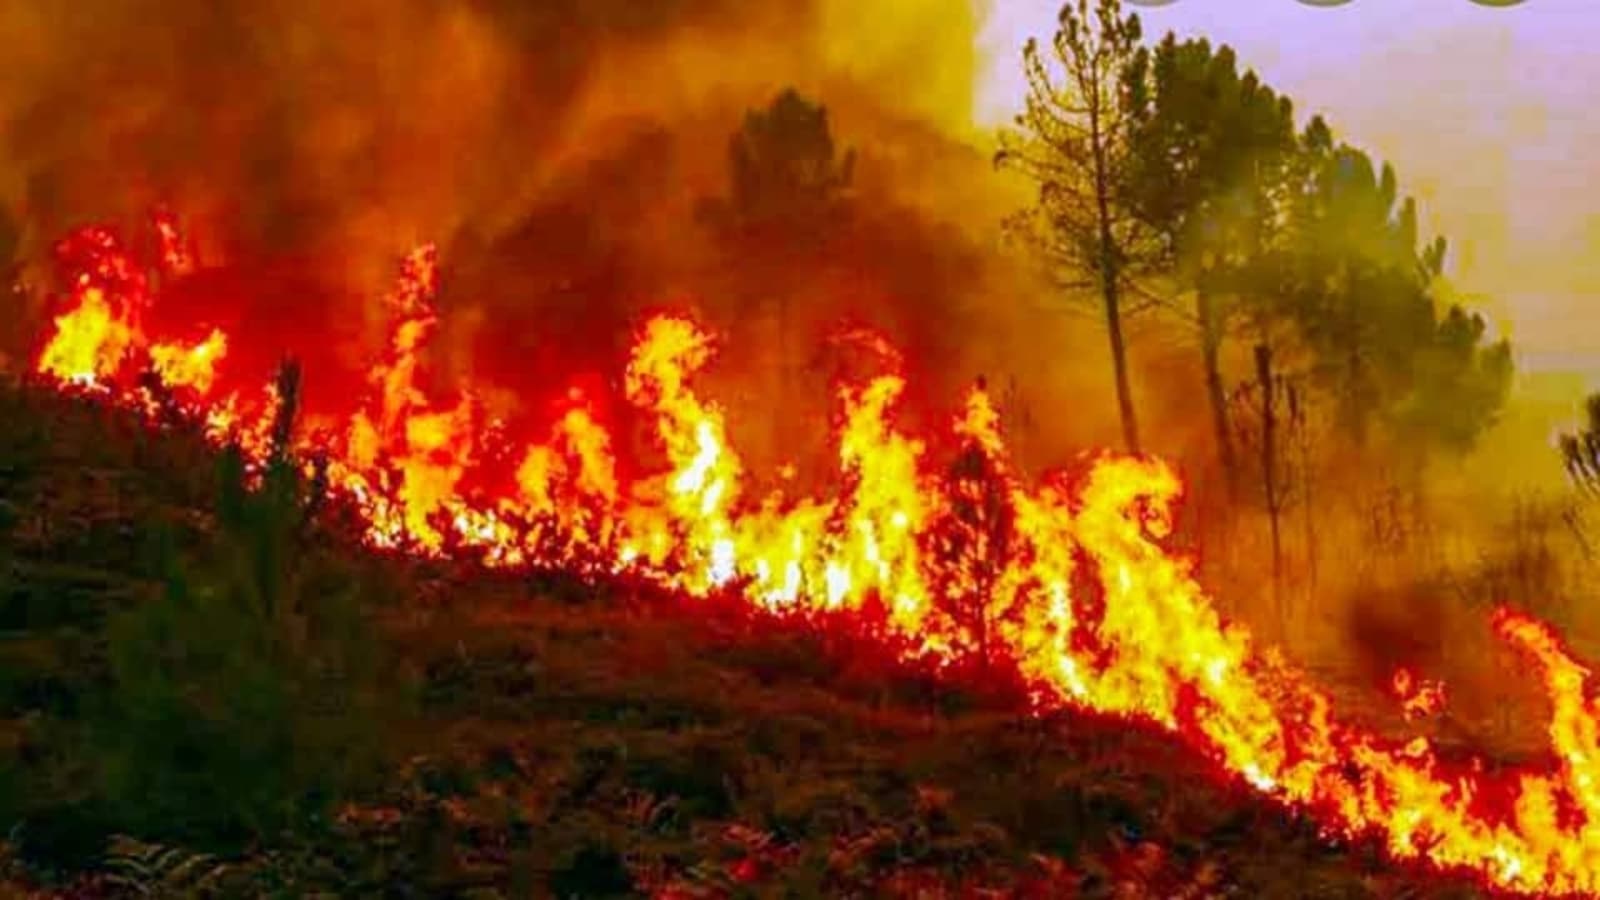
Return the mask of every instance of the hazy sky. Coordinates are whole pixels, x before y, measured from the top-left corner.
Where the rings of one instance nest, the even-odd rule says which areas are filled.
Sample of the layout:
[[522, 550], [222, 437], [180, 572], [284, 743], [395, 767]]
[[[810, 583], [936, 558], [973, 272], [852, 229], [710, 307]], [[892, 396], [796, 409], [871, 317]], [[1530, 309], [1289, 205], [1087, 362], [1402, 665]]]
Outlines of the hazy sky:
[[[1523, 368], [1577, 370], [1600, 384], [1600, 113], [1600, 0], [1529, 0], [1512, 8], [1487, 8], [1467, 0], [1356, 0], [1335, 8], [1310, 7], [1295, 0], [1174, 0], [1161, 8], [1138, 8], [1148, 34], [1202, 35], [1234, 47], [1243, 63], [1295, 100], [1299, 116], [1322, 112], [1343, 139], [1395, 164], [1403, 191], [1418, 196], [1428, 228], [1451, 239], [1454, 272], [1461, 289], [1493, 295], [1486, 309], [1517, 346]], [[1059, 0], [995, 0], [983, 42], [991, 57], [978, 108], [993, 121], [1015, 107], [1022, 90], [1017, 49], [1028, 35], [1050, 35]]]

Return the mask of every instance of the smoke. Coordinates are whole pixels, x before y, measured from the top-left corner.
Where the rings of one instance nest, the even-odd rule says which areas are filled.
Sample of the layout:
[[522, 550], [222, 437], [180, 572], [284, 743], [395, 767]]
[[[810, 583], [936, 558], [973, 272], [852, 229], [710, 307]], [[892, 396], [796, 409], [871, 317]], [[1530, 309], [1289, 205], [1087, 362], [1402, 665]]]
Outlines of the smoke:
[[[12, 10], [4, 24], [8, 47], [35, 47], [5, 81], [5, 151], [13, 165], [8, 194], [28, 221], [47, 233], [86, 218], [133, 216], [154, 200], [167, 201], [203, 221], [222, 250], [365, 253], [353, 267], [361, 276], [413, 240], [451, 234], [467, 222], [503, 225], [550, 179], [569, 145], [605, 140], [577, 118], [596, 67], [719, 22], [740, 29], [733, 4], [589, 2], [446, 4], [409, 0], [400, 3], [198, 2], [181, 3], [94, 3], [54, 9]], [[645, 96], [654, 75], [641, 66], [631, 73]]]
[[[729, 334], [722, 371], [746, 380], [778, 338], [803, 358], [843, 324], [869, 324], [902, 343], [932, 407], [951, 405], [959, 385], [981, 374], [1035, 392], [1014, 407], [1038, 406], [1087, 367], [1059, 351], [1093, 323], [1039, 315], [1036, 284], [995, 245], [998, 219], [1022, 200], [1018, 186], [996, 176], [972, 116], [982, 9], [972, 0], [949, 0], [936, 10], [903, 0], [742, 3], [731, 0], [478, 0], [363, 0], [324, 5], [303, 0], [92, 0], [78, 5], [0, 5], [0, 42], [13, 50], [0, 86], [0, 206], [22, 225], [26, 321], [45, 322], [49, 243], [77, 224], [108, 221], [132, 233], [154, 205], [177, 211], [197, 241], [204, 272], [162, 302], [168, 325], [198, 332], [213, 325], [250, 334], [231, 363], [263, 371], [286, 349], [306, 359], [311, 400], [347, 395], [346, 380], [369, 364], [390, 320], [380, 298], [399, 255], [420, 241], [437, 242], [444, 267], [443, 327], [432, 370], [441, 383], [473, 376], [488, 403], [506, 412], [588, 370], [612, 372], [640, 310], [664, 304], [698, 306]], [[790, 86], [828, 108], [836, 143], [856, 152], [856, 215], [830, 253], [752, 267], [706, 233], [695, 210], [726, 191], [728, 139], [745, 114]], [[748, 404], [769, 414], [777, 406], [807, 434], [824, 434], [830, 391], [823, 363], [807, 366], [782, 399]], [[750, 313], [766, 293], [797, 310], [779, 337]], [[1058, 434], [1104, 417], [1087, 409], [1038, 418]], [[750, 437], [783, 440], [761, 424]]]
[[[127, 218], [162, 200], [203, 221], [223, 250], [367, 253], [353, 268], [362, 275], [412, 240], [452, 235], [467, 225], [492, 232], [512, 227], [553, 183], [632, 139], [633, 121], [645, 117], [688, 136], [714, 120], [724, 133], [736, 120], [728, 116], [791, 83], [818, 93], [878, 93], [914, 115], [943, 110], [963, 120], [972, 66], [949, 63], [968, 55], [970, 20], [934, 19], [947, 39], [928, 41], [928, 27], [889, 30], [898, 37], [867, 42], [849, 35], [885, 32], [875, 21], [895, 4], [790, 3], [779, 6], [703, 0], [639, 4], [626, 0], [490, 0], [469, 4], [367, 0], [329, 5], [294, 0], [91, 3], [60, 7], [8, 3], [0, 13], [0, 38], [11, 51], [0, 95], [6, 204], [29, 223], [36, 243], [83, 219]], [[721, 161], [722, 138], [699, 149], [712, 168]]]
[[[109, 221], [131, 234], [154, 205], [172, 208], [197, 240], [201, 272], [168, 290], [156, 312], [163, 333], [197, 339], [216, 326], [233, 335], [225, 367], [243, 384], [261, 385], [284, 351], [305, 363], [307, 405], [317, 411], [354, 400], [394, 315], [381, 302], [401, 254], [419, 242], [436, 242], [442, 267], [441, 324], [427, 368], [441, 397], [467, 383], [491, 412], [537, 434], [570, 384], [602, 399], [644, 310], [666, 305], [700, 311], [725, 338], [705, 388], [729, 408], [731, 439], [759, 476], [784, 461], [813, 462], [823, 472], [833, 380], [879, 363], [837, 336], [858, 325], [883, 333], [906, 352], [908, 429], [935, 434], [967, 382], [986, 375], [1023, 470], [1066, 462], [1065, 451], [1117, 443], [1105, 337], [1093, 308], [1074, 308], [998, 244], [998, 221], [1030, 199], [1029, 187], [994, 171], [985, 134], [974, 124], [975, 87], [985, 66], [1019, 66], [1014, 45], [990, 62], [978, 54], [985, 10], [972, 0], [798, 0], [777, 4], [727, 0], [339, 0], [85, 0], [58, 4], [0, 2], [0, 249], [3, 267], [10, 219], [19, 225], [26, 292], [0, 302], [0, 354], [39, 337], [48, 322], [51, 242], [76, 225]], [[796, 253], [726, 242], [697, 213], [728, 190], [728, 140], [745, 115], [789, 87], [826, 106], [836, 144], [855, 152], [852, 215], [822, 247]], [[1214, 456], [1192, 334], [1169, 320], [1130, 322], [1136, 397], [1149, 442], [1194, 474]], [[1271, 598], [1263, 522], [1250, 518], [1206, 549], [1237, 594]], [[1332, 481], [1317, 486], [1315, 531], [1326, 559], [1363, 559], [1377, 542], [1363, 536], [1335, 542], [1328, 496], [1352, 492]], [[1318, 595], [1368, 585], [1367, 568], [1324, 563]], [[1377, 646], [1414, 623], [1363, 622], [1356, 637]], [[1506, 450], [1483, 467], [1499, 483], [1527, 454]], [[783, 378], [769, 363], [780, 354], [793, 365]]]

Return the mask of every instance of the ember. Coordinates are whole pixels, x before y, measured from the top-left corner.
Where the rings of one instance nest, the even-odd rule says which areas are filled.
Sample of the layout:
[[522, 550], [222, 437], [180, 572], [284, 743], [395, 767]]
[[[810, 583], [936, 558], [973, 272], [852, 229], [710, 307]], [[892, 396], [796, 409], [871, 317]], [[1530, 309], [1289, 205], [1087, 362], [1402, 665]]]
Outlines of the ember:
[[[906, 383], [897, 369], [840, 389], [836, 493], [825, 497], [749, 496], [740, 457], [729, 444], [722, 409], [695, 392], [693, 379], [714, 358], [714, 338], [688, 317], [662, 314], [642, 323], [625, 370], [625, 396], [651, 420], [668, 466], [646, 478], [624, 478], [614, 457], [618, 443], [584, 395], [575, 392], [543, 443], [513, 452], [515, 489], [493, 497], [465, 489], [487, 460], [508, 458], [470, 390], [447, 400], [430, 396], [418, 378], [418, 357], [434, 330], [438, 275], [431, 247], [408, 256], [390, 303], [397, 319], [387, 355], [372, 368], [367, 401], [332, 437], [302, 438], [304, 458], [327, 458], [329, 485], [359, 506], [371, 546], [426, 556], [469, 555], [492, 567], [566, 570], [597, 578], [627, 575], [694, 597], [731, 589], [773, 610], [884, 608], [893, 626], [932, 653], [951, 657], [970, 645], [970, 628], [946, 601], [955, 593], [1035, 685], [1041, 705], [1069, 704], [1153, 721], [1177, 733], [1233, 775], [1315, 818], [1331, 834], [1377, 833], [1395, 857], [1474, 871], [1494, 886], [1530, 891], [1600, 891], [1600, 714], [1587, 692], [1589, 675], [1547, 625], [1505, 610], [1494, 627], [1539, 670], [1555, 712], [1549, 730], [1554, 769], [1503, 771], [1445, 763], [1423, 739], [1398, 743], [1340, 721], [1324, 694], [1256, 648], [1246, 629], [1224, 622], [1194, 578], [1189, 561], [1163, 546], [1183, 483], [1158, 459], [1101, 455], [1080, 475], [1026, 486], [1008, 468], [994, 407], [981, 388], [968, 393], [954, 434], [980, 461], [969, 469], [993, 494], [956, 493], [930, 468], [927, 444], [896, 429], [893, 415]], [[64, 387], [95, 384], [138, 410], [148, 407], [140, 376], [152, 371], [219, 443], [236, 443], [259, 465], [271, 446], [273, 394], [221, 393], [218, 376], [230, 338], [219, 330], [196, 344], [144, 332], [138, 314], [152, 299], [121, 246], [101, 229], [71, 238], [72, 290], [37, 361], [38, 372]], [[1409, 716], [1438, 711], [1444, 691], [1399, 672], [1392, 686]], [[976, 518], [1002, 536], [973, 552], [935, 532]], [[160, 232], [169, 277], [180, 278], [189, 265], [181, 240], [165, 221]], [[1094, 603], [1078, 595], [1086, 575], [1100, 585]]]

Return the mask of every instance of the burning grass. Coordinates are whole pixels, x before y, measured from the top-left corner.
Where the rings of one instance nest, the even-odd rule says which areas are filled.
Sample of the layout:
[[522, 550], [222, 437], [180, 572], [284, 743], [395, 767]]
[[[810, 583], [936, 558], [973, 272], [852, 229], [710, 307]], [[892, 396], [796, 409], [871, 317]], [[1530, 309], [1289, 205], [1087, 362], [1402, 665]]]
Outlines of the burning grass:
[[[92, 731], [102, 699], [149, 696], [150, 676], [123, 687], [108, 654], [147, 654], [173, 645], [140, 630], [105, 625], [142, 606], [161, 616], [162, 568], [142, 536], [170, 525], [196, 576], [223, 573], [237, 539], [219, 525], [219, 457], [194, 430], [150, 430], [136, 414], [51, 394], [0, 388], [0, 411], [11, 426], [0, 438], [7, 501], [4, 672], [6, 816], [12, 822], [8, 877], [71, 896], [357, 893], [408, 889], [426, 894], [727, 896], [745, 891], [836, 896], [967, 896], [984, 887], [1014, 896], [1360, 895], [1473, 896], [1470, 884], [1384, 863], [1376, 845], [1335, 846], [1150, 724], [1068, 710], [1030, 717], [1024, 686], [1002, 666], [951, 668], [935, 659], [886, 653], [883, 627], [843, 611], [803, 619], [762, 610], [728, 592], [691, 603], [635, 582], [601, 588], [564, 574], [485, 573], [478, 564], [375, 559], [328, 519], [289, 544], [295, 570], [322, 572], [306, 589], [326, 602], [329, 580], [356, 584], [365, 620], [395, 665], [379, 686], [391, 702], [389, 719], [333, 723], [238, 696], [195, 667], [170, 669], [168, 687], [237, 730], [210, 734], [217, 748], [262, 747], [286, 728], [314, 747], [336, 737], [368, 760], [362, 779], [340, 778], [341, 755], [315, 754], [285, 786], [296, 792], [320, 784], [336, 793], [242, 840], [234, 820], [249, 798], [218, 795], [239, 778], [224, 755], [186, 756], [157, 729]], [[139, 794], [122, 794], [98, 774], [136, 749], [147, 780]], [[217, 630], [219, 612], [179, 629], [218, 650], [249, 646], [238, 630]], [[364, 682], [351, 674], [317, 684], [335, 698]], [[281, 691], [309, 673], [280, 658]], [[282, 757], [256, 761], [261, 774], [293, 775]]]
[[97, 394], [155, 421], [187, 421], [235, 451], [269, 491], [274, 473], [300, 466], [320, 497], [352, 511], [365, 544], [379, 551], [517, 572], [556, 570], [592, 583], [636, 583], [695, 604], [730, 596], [772, 615], [870, 624], [877, 651], [951, 672], [975, 659], [987, 674], [1014, 668], [1031, 711], [1044, 716], [1073, 708], [1147, 724], [1174, 734], [1233, 781], [1311, 817], [1328, 840], [1372, 837], [1394, 857], [1472, 873], [1489, 884], [1530, 891], [1587, 891], [1600, 886], [1600, 798], [1590, 787], [1600, 737], [1583, 670], [1545, 624], [1508, 611], [1495, 615], [1496, 628], [1542, 678], [1553, 707], [1548, 766], [1513, 769], [1442, 759], [1427, 740], [1394, 741], [1338, 719], [1326, 695], [1219, 616], [1194, 579], [1189, 561], [1165, 545], [1183, 484], [1158, 460], [1102, 456], [1034, 488], [1011, 475], [991, 403], [981, 388], [967, 394], [948, 442], [958, 463], [941, 476], [928, 462], [946, 446], [907, 436], [892, 421], [905, 382], [888, 357], [883, 374], [839, 388], [838, 488], [831, 496], [750, 498], [719, 407], [694, 392], [693, 377], [711, 361], [715, 342], [690, 319], [667, 313], [643, 322], [624, 373], [623, 394], [650, 423], [665, 470], [624, 478], [611, 434], [579, 394], [546, 441], [526, 449], [511, 491], [488, 491], [482, 462], [505, 455], [467, 389], [443, 403], [420, 385], [420, 354], [434, 325], [435, 259], [426, 247], [408, 257], [389, 302], [397, 320], [388, 354], [371, 370], [369, 399], [331, 433], [291, 436], [297, 379], [284, 377], [258, 402], [216, 388], [223, 337], [178, 350], [185, 366], [165, 365], [138, 323], [156, 297], [111, 235], [91, 229], [62, 245], [73, 275], [68, 305], [40, 356], [39, 372], [64, 389]]

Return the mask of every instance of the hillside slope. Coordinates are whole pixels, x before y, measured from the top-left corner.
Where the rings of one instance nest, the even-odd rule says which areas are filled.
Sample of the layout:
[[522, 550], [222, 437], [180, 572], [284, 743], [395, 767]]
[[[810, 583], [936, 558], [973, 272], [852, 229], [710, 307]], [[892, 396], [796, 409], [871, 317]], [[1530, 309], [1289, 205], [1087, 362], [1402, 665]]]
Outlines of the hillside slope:
[[185, 432], [156, 433], [92, 403], [11, 385], [0, 389], [0, 828], [0, 896], [230, 895], [537, 896], [927, 896], [1312, 897], [1478, 897], [1471, 885], [1384, 864], [1371, 847], [1335, 846], [1147, 727], [1072, 713], [1032, 718], [998, 673], [933, 674], [891, 659], [859, 623], [783, 623], [734, 603], [689, 603], [640, 591], [373, 558], [344, 538], [334, 509], [309, 524], [239, 490], [226, 460]]

